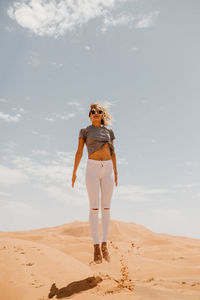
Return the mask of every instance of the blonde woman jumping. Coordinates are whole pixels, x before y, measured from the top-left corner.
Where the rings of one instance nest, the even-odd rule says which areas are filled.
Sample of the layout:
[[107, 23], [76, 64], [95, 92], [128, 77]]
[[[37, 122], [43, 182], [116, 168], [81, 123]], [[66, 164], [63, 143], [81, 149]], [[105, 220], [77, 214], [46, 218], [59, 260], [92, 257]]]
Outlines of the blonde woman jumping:
[[[110, 221], [110, 210], [112, 195], [113, 194], [114, 182], [117, 187], [117, 177], [116, 156], [113, 141], [115, 137], [113, 130], [106, 127], [106, 126], [111, 124], [111, 116], [107, 108], [99, 103], [95, 104], [91, 104], [89, 112], [89, 117], [92, 123], [92, 124], [85, 128], [81, 128], [79, 134], [79, 142], [77, 151], [75, 156], [74, 167], [72, 178], [72, 186], [73, 188], [76, 178], [76, 172], [83, 153], [84, 144], [86, 143], [88, 153], [88, 157], [86, 166], [85, 181], [90, 205], [89, 218], [90, 228], [94, 246], [94, 263], [102, 263], [102, 257], [108, 262], [110, 262], [110, 257], [107, 246], [107, 239]], [[102, 237], [101, 250], [99, 243], [98, 223], [99, 207], [99, 202], [101, 202], [101, 211], [102, 217], [101, 221]], [[101, 192], [101, 199], [100, 196], [100, 190]]]

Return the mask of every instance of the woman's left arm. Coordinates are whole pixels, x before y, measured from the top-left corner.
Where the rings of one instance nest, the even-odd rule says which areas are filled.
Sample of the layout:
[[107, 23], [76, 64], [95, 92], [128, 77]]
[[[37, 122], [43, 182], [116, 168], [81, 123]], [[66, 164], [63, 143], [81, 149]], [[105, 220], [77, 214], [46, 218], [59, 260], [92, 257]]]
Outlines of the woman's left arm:
[[[115, 181], [117, 187], [117, 175], [118, 175], [116, 163], [116, 155], [115, 151], [113, 151], [112, 156], [112, 160], [114, 173], [115, 175]], [[113, 139], [111, 142], [113, 146]]]

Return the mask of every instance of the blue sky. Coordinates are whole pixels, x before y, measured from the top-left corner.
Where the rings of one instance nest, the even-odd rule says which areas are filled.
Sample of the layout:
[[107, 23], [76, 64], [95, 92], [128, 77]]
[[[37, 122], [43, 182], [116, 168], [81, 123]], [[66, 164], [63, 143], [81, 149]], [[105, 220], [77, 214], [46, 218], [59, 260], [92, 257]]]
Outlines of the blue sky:
[[70, 186], [75, 154], [77, 149], [79, 129], [90, 125], [88, 111], [91, 103], [102, 102], [108, 106], [114, 120], [112, 126], [116, 138], [114, 142], [117, 160], [118, 176], [118, 187], [114, 187], [114, 191], [111, 206], [111, 218], [126, 222], [133, 222], [143, 225], [153, 231], [200, 238], [200, 180], [200, 140], [199, 136], [200, 120], [199, 116], [200, 106], [200, 61], [199, 57], [200, 49], [199, 33], [200, 25], [199, 11], [200, 1], [172, 0], [167, 1], [155, 0], [98, 0], [94, 1], [44, 0], [10, 1], [5, 0], [0, 2], [0, 124], [1, 128], [0, 169], [0, 231], [15, 231], [60, 225], [76, 220], [87, 221], [89, 206], [85, 183], [85, 169], [87, 157], [86, 147], [77, 171], [77, 178], [74, 189]]

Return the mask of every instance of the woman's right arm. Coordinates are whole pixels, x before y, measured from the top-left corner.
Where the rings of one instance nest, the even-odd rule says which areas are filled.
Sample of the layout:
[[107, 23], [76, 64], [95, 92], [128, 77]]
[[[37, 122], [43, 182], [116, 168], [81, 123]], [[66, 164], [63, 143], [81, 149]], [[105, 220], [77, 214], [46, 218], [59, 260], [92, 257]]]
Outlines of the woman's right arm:
[[76, 179], [77, 175], [76, 177], [76, 172], [78, 167], [83, 154], [84, 143], [85, 143], [83, 138], [79, 138], [79, 141], [78, 148], [75, 155], [74, 166], [72, 177], [72, 187], [74, 187], [74, 183]]

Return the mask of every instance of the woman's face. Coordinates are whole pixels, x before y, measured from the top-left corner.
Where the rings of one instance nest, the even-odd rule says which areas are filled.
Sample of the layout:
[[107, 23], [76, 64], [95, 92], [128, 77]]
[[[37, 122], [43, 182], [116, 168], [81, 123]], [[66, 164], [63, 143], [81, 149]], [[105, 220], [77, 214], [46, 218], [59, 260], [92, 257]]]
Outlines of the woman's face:
[[[91, 113], [90, 116], [91, 121], [97, 120], [101, 121], [102, 116], [103, 114], [103, 111], [99, 108], [92, 108], [91, 111], [95, 111], [95, 114]], [[96, 112], [101, 111], [102, 113], [98, 113]]]

